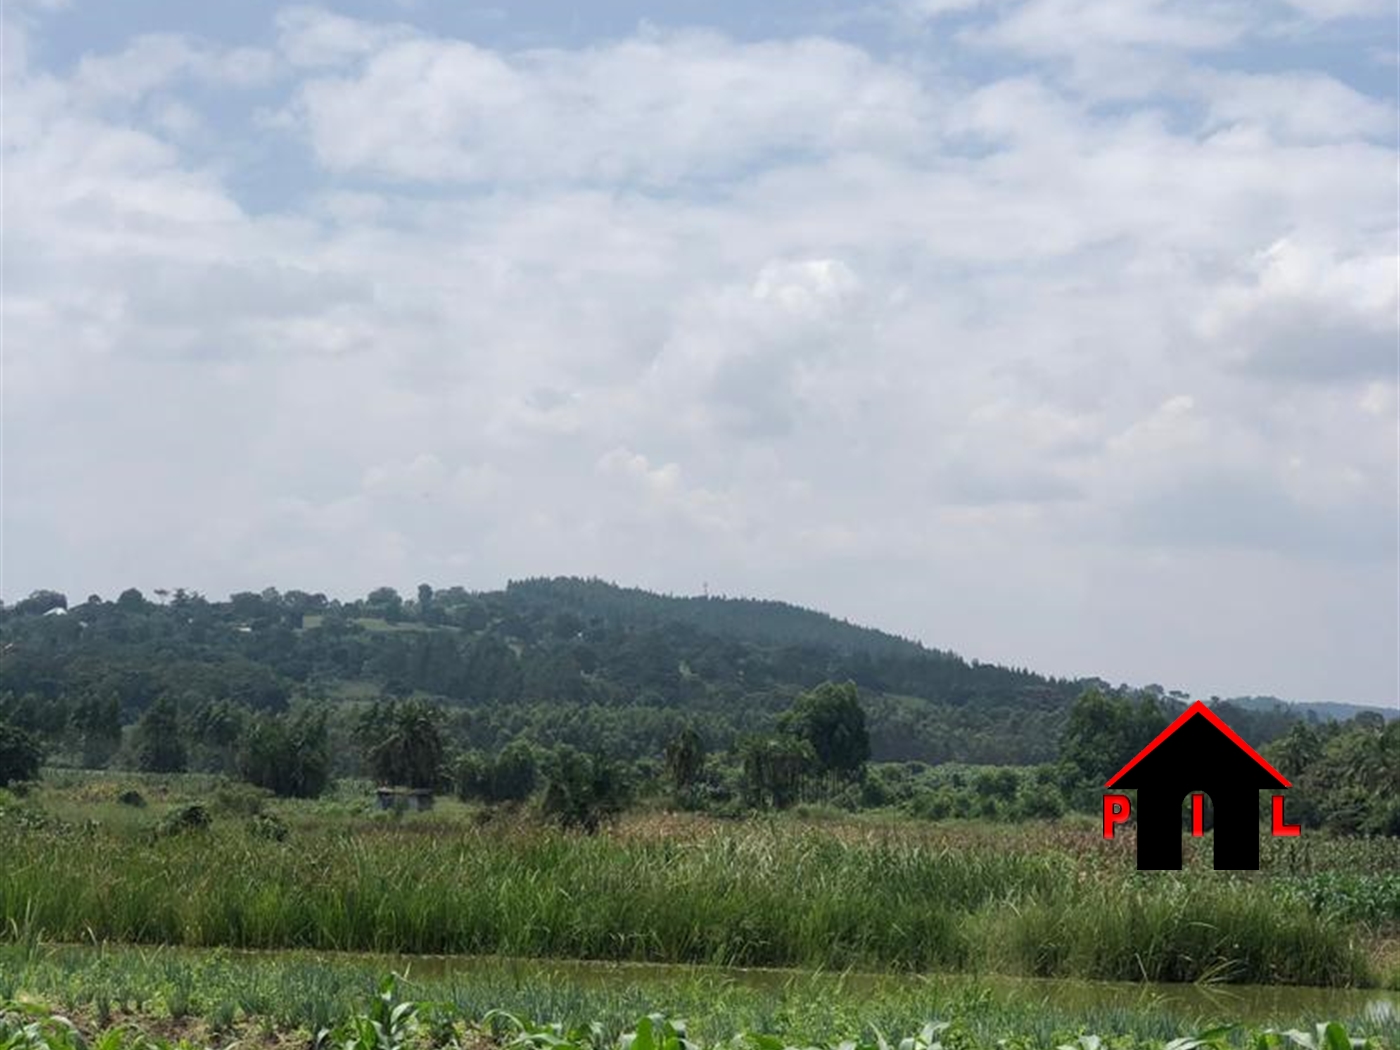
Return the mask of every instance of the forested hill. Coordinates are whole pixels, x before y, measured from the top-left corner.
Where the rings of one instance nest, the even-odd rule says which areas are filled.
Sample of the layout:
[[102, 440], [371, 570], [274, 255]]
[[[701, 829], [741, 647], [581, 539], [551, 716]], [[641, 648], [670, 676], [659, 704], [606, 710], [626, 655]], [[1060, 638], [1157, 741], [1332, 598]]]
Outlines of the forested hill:
[[707, 633], [766, 645], [789, 646], [822, 646], [846, 653], [865, 653], [875, 656], [912, 656], [930, 652], [918, 643], [780, 601], [741, 598], [662, 595], [636, 588], [625, 588], [597, 579], [563, 578], [538, 578], [507, 583], [506, 595], [523, 606], [549, 612], [567, 612], [586, 617], [601, 617], [633, 628], [669, 624], [687, 624]]
[[1331, 701], [1300, 701], [1288, 702], [1272, 696], [1231, 697], [1230, 703], [1244, 710], [1268, 714], [1279, 713], [1308, 720], [1344, 722], [1364, 713], [1372, 713], [1388, 720], [1400, 719], [1400, 708], [1390, 708]]
[[102, 734], [115, 739], [158, 699], [175, 705], [184, 730], [211, 749], [254, 713], [311, 701], [353, 706], [383, 695], [420, 695], [436, 699], [451, 711], [460, 745], [495, 749], [520, 736], [547, 745], [562, 742], [628, 757], [654, 755], [686, 723], [698, 727], [711, 747], [727, 747], [742, 733], [768, 729], [797, 693], [828, 679], [857, 682], [869, 713], [874, 758], [1017, 763], [1051, 760], [1068, 706], [1085, 685], [980, 663], [780, 602], [663, 596], [593, 580], [536, 578], [484, 593], [422, 586], [412, 597], [381, 587], [358, 601], [341, 602], [303, 591], [241, 593], [219, 602], [181, 590], [144, 595], [132, 588], [111, 601], [93, 595], [77, 605], [55, 592], [41, 592], [0, 611], [0, 717], [40, 730], [58, 750], [100, 752]]

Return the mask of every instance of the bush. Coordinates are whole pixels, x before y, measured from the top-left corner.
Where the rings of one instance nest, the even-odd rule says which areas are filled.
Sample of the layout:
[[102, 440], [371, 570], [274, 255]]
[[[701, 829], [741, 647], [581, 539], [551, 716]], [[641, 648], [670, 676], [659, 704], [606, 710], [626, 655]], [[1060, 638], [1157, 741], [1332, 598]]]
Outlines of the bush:
[[258, 838], [279, 842], [285, 841], [289, 833], [289, 827], [282, 819], [274, 814], [266, 813], [258, 813], [251, 818], [248, 825], [249, 833]]
[[542, 813], [558, 822], [563, 827], [579, 827], [591, 833], [595, 832], [603, 821], [616, 815], [626, 804], [630, 790], [621, 766], [601, 756], [587, 756], [568, 746], [561, 746], [554, 754], [546, 769], [546, 789], [540, 804]]
[[234, 783], [219, 785], [213, 792], [211, 802], [213, 810], [223, 815], [254, 817], [262, 813], [271, 792], [249, 785]]
[[0, 722], [0, 787], [6, 787], [19, 782], [37, 779], [44, 754], [38, 738], [24, 730], [5, 722]]
[[524, 801], [534, 792], [537, 781], [537, 765], [534, 750], [527, 742], [515, 741], [502, 750], [495, 762], [491, 774], [491, 793], [494, 801]]
[[457, 796], [464, 801], [509, 802], [525, 801], [534, 791], [537, 781], [537, 767], [534, 749], [527, 742], [516, 741], [506, 747], [494, 759], [478, 751], [467, 752], [460, 756], [453, 767], [452, 779]]
[[119, 794], [117, 798], [117, 802], [122, 805], [137, 808], [145, 808], [147, 804], [145, 797], [138, 791], [134, 789], [127, 789]]
[[253, 724], [246, 735], [240, 755], [240, 772], [244, 779], [281, 797], [310, 798], [319, 797], [330, 784], [330, 765], [327, 720], [324, 712], [304, 712], [296, 716], [262, 718]]
[[187, 753], [181, 736], [176, 707], [172, 701], [165, 697], [160, 697], [148, 708], [138, 724], [136, 762], [141, 771], [160, 773], [184, 772], [187, 766]]
[[202, 805], [197, 803], [181, 807], [168, 814], [161, 822], [157, 830], [159, 835], [170, 836], [207, 831], [212, 825], [212, 819], [207, 809]]
[[1054, 785], [1036, 786], [1028, 784], [1018, 801], [1018, 812], [1021, 817], [1032, 819], [1057, 819], [1065, 814], [1066, 805], [1063, 797]]
[[479, 751], [469, 751], [459, 756], [453, 766], [452, 777], [456, 795], [461, 801], [488, 800], [490, 796], [492, 764], [491, 760]]

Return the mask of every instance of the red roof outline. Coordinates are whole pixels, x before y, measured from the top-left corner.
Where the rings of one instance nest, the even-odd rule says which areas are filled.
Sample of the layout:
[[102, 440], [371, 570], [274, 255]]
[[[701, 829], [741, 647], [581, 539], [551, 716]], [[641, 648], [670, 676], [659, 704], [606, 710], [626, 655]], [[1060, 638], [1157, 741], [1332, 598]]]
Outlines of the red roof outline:
[[1203, 715], [1210, 724], [1225, 734], [1227, 738], [1281, 783], [1282, 787], [1292, 787], [1291, 782], [1261, 756], [1208, 707], [1200, 701], [1196, 701], [1124, 766], [1106, 783], [1104, 787], [1111, 787], [1191, 718], [1197, 715]]

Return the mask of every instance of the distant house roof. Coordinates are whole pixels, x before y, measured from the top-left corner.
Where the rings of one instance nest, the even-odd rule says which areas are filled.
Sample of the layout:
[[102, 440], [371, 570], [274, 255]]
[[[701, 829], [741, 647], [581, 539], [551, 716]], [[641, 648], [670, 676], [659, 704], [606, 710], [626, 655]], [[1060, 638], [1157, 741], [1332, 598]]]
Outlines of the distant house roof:
[[[1183, 734], [1183, 738], [1190, 736], [1199, 737], [1199, 727], [1210, 727], [1229, 740], [1243, 756], [1248, 756], [1271, 781], [1274, 786], [1291, 787], [1291, 783], [1203, 703], [1199, 701], [1192, 704], [1174, 721], [1106, 782], [1105, 787], [1112, 787], [1119, 783], [1127, 774], [1145, 760], [1189, 723], [1198, 732]], [[1122, 783], [1123, 787], [1138, 786], [1130, 783]]]

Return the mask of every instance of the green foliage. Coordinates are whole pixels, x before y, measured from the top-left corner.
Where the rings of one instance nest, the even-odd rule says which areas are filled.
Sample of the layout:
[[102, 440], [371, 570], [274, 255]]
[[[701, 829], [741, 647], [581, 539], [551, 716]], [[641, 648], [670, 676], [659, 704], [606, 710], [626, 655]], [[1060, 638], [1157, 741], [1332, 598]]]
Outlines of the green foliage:
[[38, 777], [44, 753], [41, 744], [36, 735], [0, 720], [0, 789], [17, 782], [33, 780]]
[[620, 764], [598, 755], [587, 755], [568, 747], [560, 747], [552, 754], [545, 767], [545, 789], [540, 804], [542, 813], [566, 828], [580, 828], [592, 833], [598, 830], [602, 822], [616, 816], [626, 804], [630, 791], [630, 785]]
[[1298, 724], [1264, 752], [1295, 785], [1286, 792], [1286, 813], [1290, 821], [1347, 834], [1400, 836], [1400, 720], [1386, 722], [1361, 714], [1349, 722], [1314, 726]]
[[52, 1013], [32, 1004], [14, 1003], [0, 1003], [0, 1050], [88, 1050], [87, 1045], [76, 1025], [66, 1017]]
[[187, 753], [181, 736], [175, 704], [167, 697], [160, 697], [149, 707], [137, 726], [138, 747], [137, 752], [137, 764], [139, 769], [145, 772], [164, 773], [181, 772], [186, 769]]
[[1361, 922], [1374, 929], [1400, 928], [1400, 871], [1362, 873], [1342, 870], [1321, 872], [1290, 879], [1280, 887], [1280, 897], [1293, 899], [1295, 904], [1340, 922]]
[[458, 755], [453, 764], [452, 773], [453, 786], [457, 797], [463, 801], [489, 801], [492, 794], [492, 775], [494, 763], [491, 758], [482, 752], [473, 750]]
[[75, 737], [83, 765], [91, 767], [104, 767], [120, 747], [122, 733], [120, 706], [115, 696], [88, 696], [79, 698], [72, 706], [69, 717], [69, 734]]
[[[1346, 941], [1335, 936], [1335, 922], [1312, 912], [1297, 912], [1286, 926], [1277, 923], [1278, 901], [1268, 894], [1252, 893], [1237, 884], [1176, 882], [1168, 887], [1098, 885], [1081, 894], [1082, 911], [1072, 914], [1051, 904], [1027, 902], [1015, 913], [984, 913], [977, 931], [990, 947], [991, 966], [1041, 977], [1069, 977], [1090, 970], [1105, 980], [1172, 982], [1245, 980], [1287, 984], [1289, 973], [1330, 974], [1334, 983], [1364, 983], [1369, 975]], [[1169, 952], [1155, 950], [1164, 943], [1173, 945]]]
[[704, 770], [706, 754], [702, 738], [693, 726], [687, 726], [667, 743], [664, 752], [664, 763], [667, 777], [676, 800], [693, 798], [694, 791]]
[[367, 1012], [350, 1016], [335, 1027], [319, 1030], [312, 1044], [313, 1050], [404, 1050], [412, 1045], [419, 1030], [419, 1006], [415, 1002], [402, 1000], [398, 995], [396, 978], [391, 975], [381, 982], [378, 993]]
[[477, 800], [489, 802], [522, 802], [533, 794], [538, 782], [538, 764], [535, 749], [524, 741], [514, 741], [493, 758], [479, 751], [470, 751], [459, 756], [454, 767], [453, 781], [457, 795], [463, 800]]
[[1107, 780], [1166, 728], [1168, 721], [1152, 698], [1144, 698], [1136, 703], [1122, 696], [1107, 695], [1097, 690], [1089, 690], [1079, 696], [1071, 707], [1060, 745], [1060, 762], [1075, 774], [1081, 784], [1099, 790]]
[[442, 784], [444, 768], [443, 714], [440, 708], [417, 699], [376, 704], [366, 712], [357, 729], [368, 765], [380, 784], [434, 790]]
[[808, 740], [782, 734], [748, 737], [739, 744], [739, 756], [742, 766], [745, 797], [750, 805], [760, 805], [780, 809], [786, 808], [796, 802], [803, 780], [816, 771], [818, 764], [816, 753]]
[[780, 729], [809, 742], [821, 770], [852, 776], [860, 771], [870, 756], [870, 742], [865, 713], [860, 703], [858, 691], [854, 683], [837, 684], [826, 682], [797, 698], [789, 712], [779, 720]]
[[209, 831], [213, 821], [206, 807], [202, 804], [194, 803], [174, 809], [162, 819], [157, 829], [159, 834], [165, 836], [179, 836], [192, 833]]
[[290, 833], [290, 829], [286, 822], [275, 814], [263, 812], [254, 814], [249, 821], [249, 831], [253, 836], [276, 842], [285, 841]]
[[[200, 820], [177, 804], [171, 826], [187, 830], [150, 839], [140, 823], [31, 822], [7, 807], [0, 832], [7, 849], [0, 871], [0, 928], [26, 924], [54, 940], [434, 954], [471, 954], [840, 969], [962, 970], [1130, 980], [1143, 978], [1352, 985], [1371, 980], [1358, 921], [1384, 930], [1397, 921], [1397, 842], [1271, 841], [1257, 878], [1196, 869], [1178, 873], [1136, 873], [1129, 852], [1104, 843], [1096, 831], [1047, 827], [938, 829], [857, 822], [806, 829], [788, 820], [726, 825], [692, 819], [655, 831], [630, 823], [609, 834], [581, 836], [538, 826], [480, 827], [436, 813], [416, 815], [395, 826], [316, 818], [331, 802], [274, 803], [293, 831], [286, 842], [243, 819]], [[560, 783], [575, 779], [586, 797], [563, 799], [557, 813], [585, 826], [605, 791], [589, 756], [572, 755]]]
[[[777, 602], [654, 595], [589, 579], [522, 580], [493, 593], [421, 585], [408, 601], [387, 587], [348, 603], [296, 590], [238, 593], [221, 602], [178, 589], [161, 605], [130, 589], [113, 603], [93, 595], [64, 615], [41, 615], [64, 596], [48, 594], [0, 611], [0, 719], [38, 738], [50, 767], [129, 767], [246, 776], [285, 795], [314, 794], [335, 777], [373, 776], [438, 788], [445, 755], [476, 754], [483, 770], [464, 759], [450, 769], [454, 787], [486, 802], [522, 798], [539, 788], [516, 741], [541, 753], [562, 745], [632, 764], [644, 801], [666, 792], [685, 808], [735, 814], [745, 806], [896, 807], [929, 818], [1056, 819], [1070, 810], [1095, 810], [1104, 780], [1178, 710], [1185, 696], [1151, 685], [1138, 693], [1100, 681], [1068, 682], [975, 662]], [[1309, 827], [1362, 836], [1400, 834], [1399, 725], [1371, 712], [1351, 723], [1306, 725], [1296, 711], [1253, 697], [1217, 708], [1253, 745], [1273, 741], [1290, 779], [1289, 816]], [[1059, 776], [1011, 791], [1011, 772], [982, 785], [925, 775], [887, 777], [890, 765], [1043, 767], [1061, 760]], [[386, 695], [436, 712], [437, 735], [384, 725], [354, 746], [366, 702]], [[689, 730], [703, 739], [709, 752], [696, 770], [691, 748], [668, 752]], [[314, 726], [285, 714], [311, 707], [325, 712], [325, 749]], [[805, 766], [777, 736], [802, 738], [815, 756]], [[649, 782], [652, 768], [666, 769], [666, 783]], [[873, 776], [859, 776], [867, 745]]]
[[[1041, 1039], [1007, 1032], [994, 1041], [960, 1018], [912, 1026], [908, 1035], [891, 1039], [880, 1025], [868, 1023], [857, 1038], [848, 1038], [840, 1029], [796, 1042], [766, 1026], [704, 1041], [687, 1023], [658, 1012], [647, 1013], [618, 1031], [596, 1021], [540, 1023], [501, 1008], [478, 1012], [449, 1001], [402, 998], [395, 977], [384, 979], [368, 1007], [351, 1008], [316, 1031], [311, 1050], [407, 1050], [429, 1046], [452, 1048], [489, 1045], [509, 1050], [743, 1050], [881, 1050], [1017, 1050], [1048, 1045]], [[1059, 1050], [1226, 1050], [1244, 1045], [1252, 1050], [1377, 1050], [1380, 1041], [1351, 1033], [1340, 1021], [1319, 1021], [1307, 1029], [1247, 1028], [1238, 1024], [1217, 1025], [1174, 1037], [1099, 1036], [1082, 1031], [1072, 1036], [1062, 1030], [1049, 1044]], [[171, 1050], [170, 1044], [144, 1034], [136, 1025], [104, 1028], [89, 1043], [73, 1021], [30, 1002], [0, 1002], [0, 1050]]]
[[495, 752], [522, 736], [541, 748], [564, 744], [621, 758], [655, 757], [690, 723], [716, 751], [728, 748], [743, 734], [771, 731], [795, 697], [829, 680], [854, 682], [864, 693], [872, 751], [877, 757], [1001, 761], [1047, 760], [1074, 687], [1024, 672], [980, 664], [779, 602], [658, 596], [590, 580], [527, 580], [495, 593], [424, 587], [408, 603], [385, 587], [359, 601], [342, 603], [300, 591], [241, 593], [219, 602], [177, 589], [166, 605], [153, 604], [133, 589], [113, 603], [93, 597], [66, 616], [34, 616], [0, 608], [0, 643], [14, 646], [0, 665], [0, 716], [40, 735], [64, 762], [98, 767], [112, 756], [121, 724], [131, 725], [163, 696], [178, 700], [186, 765], [202, 771], [236, 773], [248, 712], [280, 712], [294, 699], [338, 692], [431, 698], [472, 716], [461, 721], [456, 746]]
[[534, 792], [538, 778], [537, 760], [534, 748], [524, 741], [515, 741], [502, 750], [495, 760], [491, 772], [491, 801], [524, 801]]
[[329, 742], [326, 713], [322, 711], [305, 711], [294, 716], [263, 716], [254, 722], [244, 739], [240, 763], [242, 776], [249, 782], [272, 791], [280, 797], [314, 798], [325, 792], [330, 780]]

